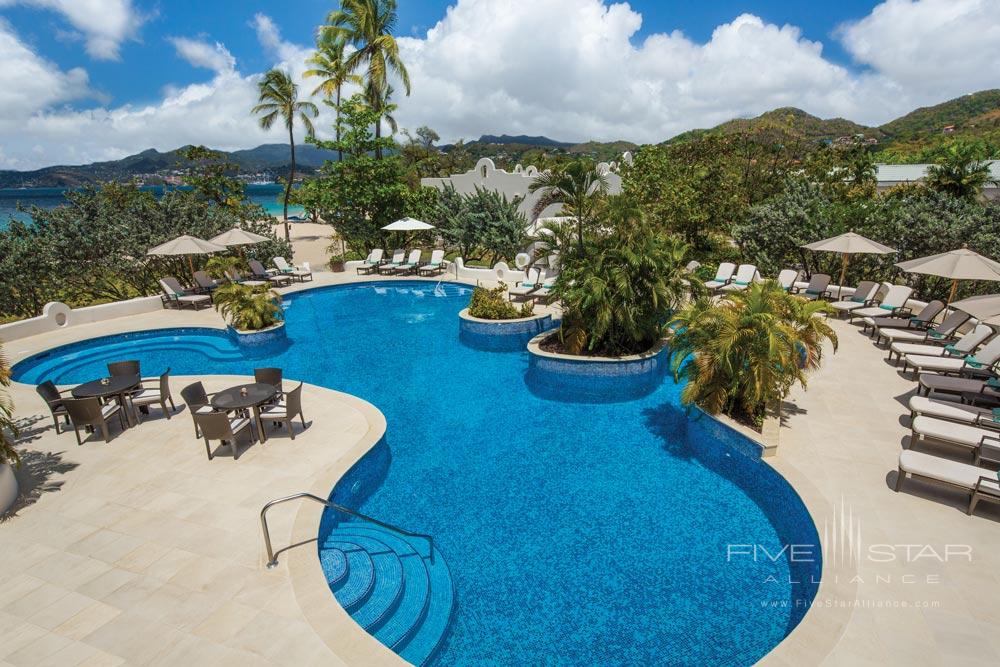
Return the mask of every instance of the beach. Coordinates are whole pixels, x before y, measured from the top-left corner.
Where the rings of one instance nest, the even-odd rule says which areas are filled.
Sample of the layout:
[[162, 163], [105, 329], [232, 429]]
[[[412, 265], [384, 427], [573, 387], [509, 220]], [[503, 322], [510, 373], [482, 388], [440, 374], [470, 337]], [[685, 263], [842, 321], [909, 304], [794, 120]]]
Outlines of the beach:
[[[289, 222], [290, 236], [294, 254], [293, 262], [298, 265], [308, 261], [313, 270], [328, 270], [329, 253], [327, 249], [332, 241], [333, 229], [328, 225], [319, 223], [303, 222]], [[284, 238], [284, 231], [280, 216], [275, 216], [276, 222], [274, 229], [277, 238]]]

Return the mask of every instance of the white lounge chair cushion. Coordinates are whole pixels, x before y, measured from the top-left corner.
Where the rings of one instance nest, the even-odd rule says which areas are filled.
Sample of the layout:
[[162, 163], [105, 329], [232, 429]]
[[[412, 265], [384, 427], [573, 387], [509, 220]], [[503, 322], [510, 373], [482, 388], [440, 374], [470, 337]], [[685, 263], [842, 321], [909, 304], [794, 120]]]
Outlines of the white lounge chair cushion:
[[[928, 338], [927, 332], [914, 329], [898, 328], [887, 328], [885, 329], [879, 328], [878, 332], [880, 336], [890, 341], [908, 342], [915, 341], [925, 341], [923, 340], [934, 341], [933, 337]], [[873, 318], [866, 318], [866, 322], [871, 319]]]
[[263, 286], [267, 284], [267, 282], [258, 280], [242, 280], [241, 284], [252, 287], [258, 287]]
[[940, 357], [946, 355], [945, 347], [930, 344], [907, 343], [897, 342], [890, 345], [890, 350], [901, 357], [906, 356], [916, 356], [916, 355]]
[[855, 310], [864, 307], [864, 303], [850, 300], [844, 300], [842, 301], [833, 302], [828, 305], [839, 311], [845, 312]]
[[870, 307], [853, 310], [851, 312], [852, 317], [882, 317], [891, 315], [894, 309], [884, 308], [880, 306], [873, 306], [875, 307]]
[[989, 477], [992, 481], [983, 483], [983, 490], [995, 493], [1000, 493], [1000, 483], [996, 479], [996, 472], [972, 465], [941, 458], [921, 452], [906, 450], [899, 455], [899, 468], [906, 473], [940, 481], [971, 490], [975, 488], [981, 477]]
[[749, 286], [749, 284], [739, 284], [735, 283], [730, 283], [721, 287], [721, 290], [726, 291], [739, 291], [746, 290]]
[[207, 295], [181, 295], [176, 297], [178, 301], [189, 302], [189, 303], [209, 301], [211, 297]]
[[947, 421], [927, 416], [917, 416], [913, 421], [911, 427], [914, 432], [926, 438], [931, 438], [976, 449], [986, 436], [987, 441], [995, 445], [1000, 444], [1000, 431]]
[[717, 289], [727, 284], [727, 283], [720, 281], [715, 280], [711, 280], [704, 283], [705, 287], [709, 289]]
[[992, 418], [992, 409], [978, 407], [944, 400], [936, 399], [918, 395], [914, 395], [910, 398], [908, 406], [913, 413], [926, 416], [969, 424], [974, 424], [979, 417]]
[[921, 371], [952, 372], [961, 370], [964, 366], [965, 362], [963, 357], [951, 357], [928, 355], [913, 355], [907, 354], [904, 359], [910, 366], [914, 366]]

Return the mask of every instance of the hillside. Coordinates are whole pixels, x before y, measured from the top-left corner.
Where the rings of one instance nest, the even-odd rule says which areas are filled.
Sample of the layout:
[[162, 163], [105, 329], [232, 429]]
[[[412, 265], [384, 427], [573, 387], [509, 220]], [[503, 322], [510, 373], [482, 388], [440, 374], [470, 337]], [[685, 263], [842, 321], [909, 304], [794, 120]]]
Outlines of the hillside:
[[897, 162], [927, 162], [935, 159], [946, 145], [956, 140], [962, 140], [981, 143], [984, 156], [1000, 157], [1000, 90], [996, 89], [969, 94], [934, 106], [921, 108], [882, 126], [882, 130], [893, 139], [882, 147], [880, 159]]
[[[180, 153], [183, 148], [166, 152], [150, 149], [118, 160], [92, 163], [85, 165], [63, 165], [47, 167], [32, 171], [0, 171], [0, 188], [39, 187], [75, 187], [107, 181], [123, 181], [138, 179], [151, 184], [163, 182], [184, 165]], [[287, 144], [265, 144], [252, 149], [240, 150], [231, 153], [221, 152], [237, 165], [241, 174], [261, 178], [268, 178], [286, 173], [290, 159], [290, 150]], [[310, 173], [323, 164], [323, 160], [336, 160], [336, 153], [319, 149], [314, 146], [304, 144], [296, 147], [297, 167], [301, 173]]]
[[459, 150], [464, 151], [473, 163], [484, 157], [492, 159], [499, 168], [507, 169], [519, 164], [525, 166], [532, 165], [542, 168], [550, 166], [554, 163], [583, 157], [598, 161], [609, 161], [618, 159], [625, 151], [634, 150], [638, 145], [624, 141], [600, 142], [591, 141], [576, 144], [554, 140], [543, 136], [482, 135], [477, 141], [440, 147], [445, 152]]
[[790, 134], [808, 143], [835, 142], [839, 140], [861, 136], [869, 140], [881, 141], [886, 137], [880, 128], [867, 127], [843, 118], [822, 119], [797, 108], [791, 107], [783, 107], [766, 112], [756, 117], [731, 120], [709, 129], [692, 130], [673, 137], [664, 143], [676, 143], [695, 139], [713, 133], [728, 134], [774, 128]]

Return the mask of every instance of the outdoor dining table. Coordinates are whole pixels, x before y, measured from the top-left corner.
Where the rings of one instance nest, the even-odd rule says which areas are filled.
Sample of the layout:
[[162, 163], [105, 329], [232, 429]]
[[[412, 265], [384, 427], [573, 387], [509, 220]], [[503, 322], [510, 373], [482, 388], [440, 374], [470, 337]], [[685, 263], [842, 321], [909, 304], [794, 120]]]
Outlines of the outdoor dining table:
[[132, 389], [140, 385], [141, 381], [140, 375], [122, 375], [97, 379], [77, 386], [72, 389], [71, 394], [74, 398], [97, 398], [103, 400], [113, 397], [117, 399], [125, 415], [129, 426], [135, 426], [134, 414], [128, 408], [126, 397]]
[[273, 385], [265, 383], [250, 383], [229, 388], [215, 394], [210, 401], [211, 405], [214, 409], [228, 412], [231, 411], [252, 409], [259, 436], [261, 442], [266, 441], [266, 436], [260, 416], [260, 407], [274, 398], [278, 393], [277, 388]]

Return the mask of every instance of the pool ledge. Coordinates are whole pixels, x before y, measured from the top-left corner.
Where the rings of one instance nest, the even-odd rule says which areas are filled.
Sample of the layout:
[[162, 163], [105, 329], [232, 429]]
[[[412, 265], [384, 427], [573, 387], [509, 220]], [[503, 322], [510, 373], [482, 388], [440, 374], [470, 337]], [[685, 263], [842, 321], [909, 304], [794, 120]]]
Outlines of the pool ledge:
[[[314, 544], [316, 540], [324, 505], [303, 500], [297, 510], [292, 529], [292, 543], [304, 545], [284, 553], [279, 567], [288, 567], [288, 575], [298, 604], [303, 615], [314, 631], [333, 653], [348, 665], [385, 666], [403, 666], [408, 664], [395, 653], [361, 628], [337, 602], [330, 589]], [[349, 450], [344, 453], [319, 477], [307, 491], [322, 498], [328, 497], [331, 490], [350, 468], [382, 440], [386, 430], [385, 416], [371, 404], [348, 394], [335, 392], [341, 400], [350, 404], [364, 415], [370, 425], [369, 429]]]

